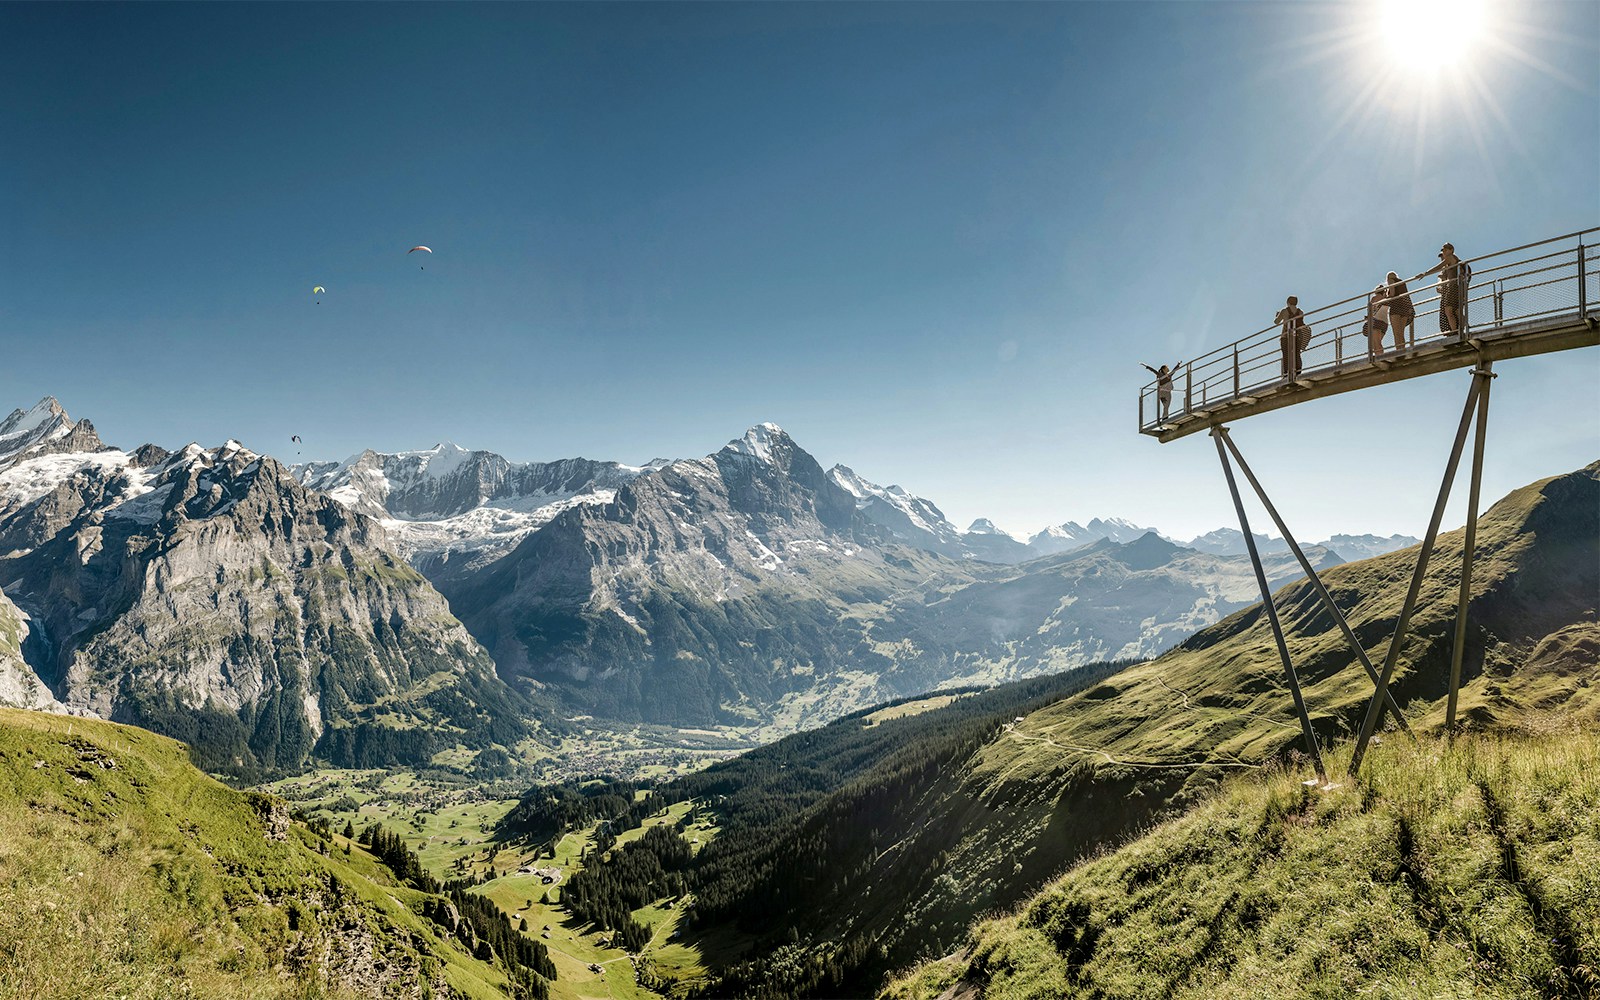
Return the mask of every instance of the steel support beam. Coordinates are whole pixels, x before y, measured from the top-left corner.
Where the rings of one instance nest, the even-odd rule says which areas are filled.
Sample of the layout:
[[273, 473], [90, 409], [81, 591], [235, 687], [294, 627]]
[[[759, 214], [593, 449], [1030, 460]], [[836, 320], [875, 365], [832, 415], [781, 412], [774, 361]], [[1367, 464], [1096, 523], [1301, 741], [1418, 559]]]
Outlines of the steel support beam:
[[1212, 433], [1225, 476], [1236, 510], [1262, 598], [1263, 607], [1269, 621], [1290, 688], [1308, 751], [1314, 764], [1318, 782], [1327, 784], [1326, 772], [1314, 732], [1311, 726], [1296, 672], [1292, 663], [1259, 554], [1237, 486], [1224, 442], [1227, 430], [1219, 425], [1213, 428]]
[[[1223, 442], [1262, 503], [1277, 529], [1290, 548], [1326, 609], [1334, 618], [1347, 641], [1375, 685], [1379, 679], [1379, 674], [1350, 628], [1346, 619], [1326, 589], [1320, 578], [1245, 460], [1226, 427], [1219, 426], [1213, 433]], [[1387, 706], [1401, 728], [1410, 734], [1410, 729], [1399, 706], [1391, 694], [1387, 698]]]
[[1459, 688], [1466, 640], [1468, 607], [1474, 558], [1488, 412], [1493, 374], [1491, 361], [1484, 361], [1474, 372], [1475, 382], [1481, 386], [1478, 404], [1464, 541], [1463, 557], [1447, 704], [1446, 733], [1454, 734]]
[[1376, 691], [1368, 706], [1350, 765], [1351, 777], [1357, 774], [1387, 698], [1388, 690], [1419, 594], [1462, 452], [1465, 440], [1480, 393], [1480, 385], [1485, 379], [1475, 374], [1469, 390], [1453, 446], [1429, 526], [1419, 552], [1417, 563], [1385, 660]]

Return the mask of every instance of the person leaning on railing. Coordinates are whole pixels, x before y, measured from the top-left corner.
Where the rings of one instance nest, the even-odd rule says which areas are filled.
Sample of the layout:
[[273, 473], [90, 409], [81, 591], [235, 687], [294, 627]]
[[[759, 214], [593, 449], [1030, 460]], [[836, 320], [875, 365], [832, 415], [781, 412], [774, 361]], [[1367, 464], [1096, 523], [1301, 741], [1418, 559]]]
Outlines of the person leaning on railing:
[[1438, 264], [1416, 276], [1415, 281], [1434, 272], [1439, 274], [1438, 286], [1440, 299], [1439, 316], [1441, 333], [1460, 336], [1465, 332], [1465, 305], [1467, 285], [1470, 279], [1470, 267], [1455, 254], [1453, 244], [1446, 242], [1441, 247]]
[[1388, 308], [1389, 323], [1393, 332], [1395, 352], [1403, 351], [1405, 347], [1405, 334], [1408, 330], [1414, 336], [1415, 309], [1406, 282], [1400, 280], [1398, 274], [1391, 270], [1386, 275], [1385, 296], [1381, 303]]
[[1298, 377], [1301, 372], [1301, 354], [1309, 345], [1311, 330], [1304, 320], [1304, 312], [1297, 306], [1298, 300], [1296, 296], [1288, 296], [1285, 307], [1279, 310], [1274, 320], [1280, 327], [1280, 345], [1282, 353], [1282, 373], [1285, 378]]
[[1369, 361], [1375, 360], [1383, 353], [1384, 337], [1386, 331], [1389, 308], [1385, 303], [1386, 285], [1379, 283], [1368, 297], [1368, 307], [1364, 331], [1367, 338]]

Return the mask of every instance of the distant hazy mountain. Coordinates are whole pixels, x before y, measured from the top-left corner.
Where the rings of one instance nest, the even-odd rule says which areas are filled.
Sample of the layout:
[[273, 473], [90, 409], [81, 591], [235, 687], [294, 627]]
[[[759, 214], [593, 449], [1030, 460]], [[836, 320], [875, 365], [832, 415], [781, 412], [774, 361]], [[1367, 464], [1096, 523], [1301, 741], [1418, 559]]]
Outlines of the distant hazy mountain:
[[1386, 537], [1369, 534], [1356, 535], [1336, 534], [1319, 544], [1336, 552], [1347, 561], [1358, 561], [1382, 555], [1419, 544], [1421, 540], [1409, 535], [1394, 534]]
[[1153, 529], [1142, 527], [1121, 518], [1100, 519], [1095, 517], [1085, 526], [1072, 521], [1044, 529], [1028, 539], [1028, 547], [1035, 556], [1054, 554], [1078, 548], [1106, 539], [1116, 542], [1126, 542], [1135, 540]]
[[[1361, 560], [1416, 545], [1420, 540], [1411, 536], [1396, 534], [1386, 538], [1369, 534], [1361, 535], [1337, 534], [1328, 539], [1313, 543], [1312, 546], [1334, 551], [1345, 561]], [[1214, 530], [1182, 544], [1187, 547], [1218, 555], [1243, 555], [1247, 552], [1242, 531], [1225, 527]], [[1288, 551], [1288, 545], [1282, 538], [1253, 533], [1259, 551], [1263, 553], [1280, 553]]]
[[[514, 741], [524, 730], [525, 706], [495, 675], [491, 661], [424, 578], [393, 553], [378, 522], [296, 482], [283, 465], [232, 442], [211, 450], [192, 444], [173, 454], [149, 445], [132, 453], [103, 448], [48, 399], [29, 413], [51, 413], [56, 428], [12, 458], [0, 474], [0, 659], [19, 648], [32, 674], [69, 710], [134, 723], [186, 739], [212, 768], [295, 770], [313, 753], [353, 766], [423, 760], [446, 745]], [[101, 450], [63, 453], [48, 446], [76, 438]], [[6, 703], [27, 705], [29, 698], [10, 681], [0, 685]]]

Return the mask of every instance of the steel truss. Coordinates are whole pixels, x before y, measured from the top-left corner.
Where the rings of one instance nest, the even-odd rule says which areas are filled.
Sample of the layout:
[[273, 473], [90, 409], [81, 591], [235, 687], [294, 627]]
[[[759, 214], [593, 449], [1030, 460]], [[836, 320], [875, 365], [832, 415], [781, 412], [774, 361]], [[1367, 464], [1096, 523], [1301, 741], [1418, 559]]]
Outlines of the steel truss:
[[1386, 708], [1402, 731], [1412, 733], [1390, 686], [1435, 544], [1468, 433], [1476, 413], [1476, 429], [1448, 693], [1446, 730], [1454, 729], [1462, 664], [1464, 655], [1491, 380], [1496, 377], [1490, 360], [1482, 357], [1476, 367], [1440, 489], [1404, 603], [1380, 671], [1374, 665], [1259, 481], [1250, 469], [1224, 424], [1213, 425], [1211, 432], [1237, 514], [1268, 619], [1298, 715], [1307, 751], [1314, 765], [1319, 785], [1327, 785], [1326, 769], [1282, 628], [1230, 461], [1236, 462], [1312, 585], [1324, 608], [1330, 613], [1376, 688], [1364, 715], [1349, 773], [1355, 777]]

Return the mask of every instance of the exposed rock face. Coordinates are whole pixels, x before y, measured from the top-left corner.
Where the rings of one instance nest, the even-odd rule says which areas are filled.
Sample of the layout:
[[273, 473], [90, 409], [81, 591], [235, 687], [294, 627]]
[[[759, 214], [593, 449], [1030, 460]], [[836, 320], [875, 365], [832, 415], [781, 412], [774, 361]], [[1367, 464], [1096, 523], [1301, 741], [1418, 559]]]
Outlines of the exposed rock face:
[[264, 840], [281, 842], [286, 840], [291, 823], [291, 819], [286, 802], [275, 796], [259, 792], [248, 792], [248, 799], [258, 816], [262, 824]]
[[60, 705], [23, 657], [23, 647], [30, 634], [30, 622], [27, 616], [0, 592], [0, 706], [47, 710], [61, 710]]
[[785, 693], [814, 687], [839, 671], [888, 669], [893, 664], [864, 645], [860, 627], [839, 622], [849, 605], [914, 586], [930, 563], [906, 559], [899, 568], [863, 542], [878, 535], [856, 512], [855, 501], [780, 429], [766, 424], [708, 458], [671, 463], [622, 487], [612, 502], [566, 510], [487, 571], [459, 586], [444, 585], [452, 604], [492, 651], [503, 672], [536, 684], [551, 684], [595, 714], [687, 723], [759, 718]]
[[206, 766], [244, 771], [296, 769], [313, 750], [339, 763], [359, 766], [425, 758], [445, 744], [511, 742], [522, 732], [525, 707], [495, 676], [492, 663], [422, 576], [385, 547], [384, 529], [372, 520], [302, 486], [278, 463], [231, 443], [211, 450], [192, 445], [166, 458], [144, 449], [137, 459], [118, 451], [32, 456], [0, 472], [0, 587], [37, 625], [38, 641], [25, 653], [39, 675], [69, 708], [146, 726], [188, 740]]

